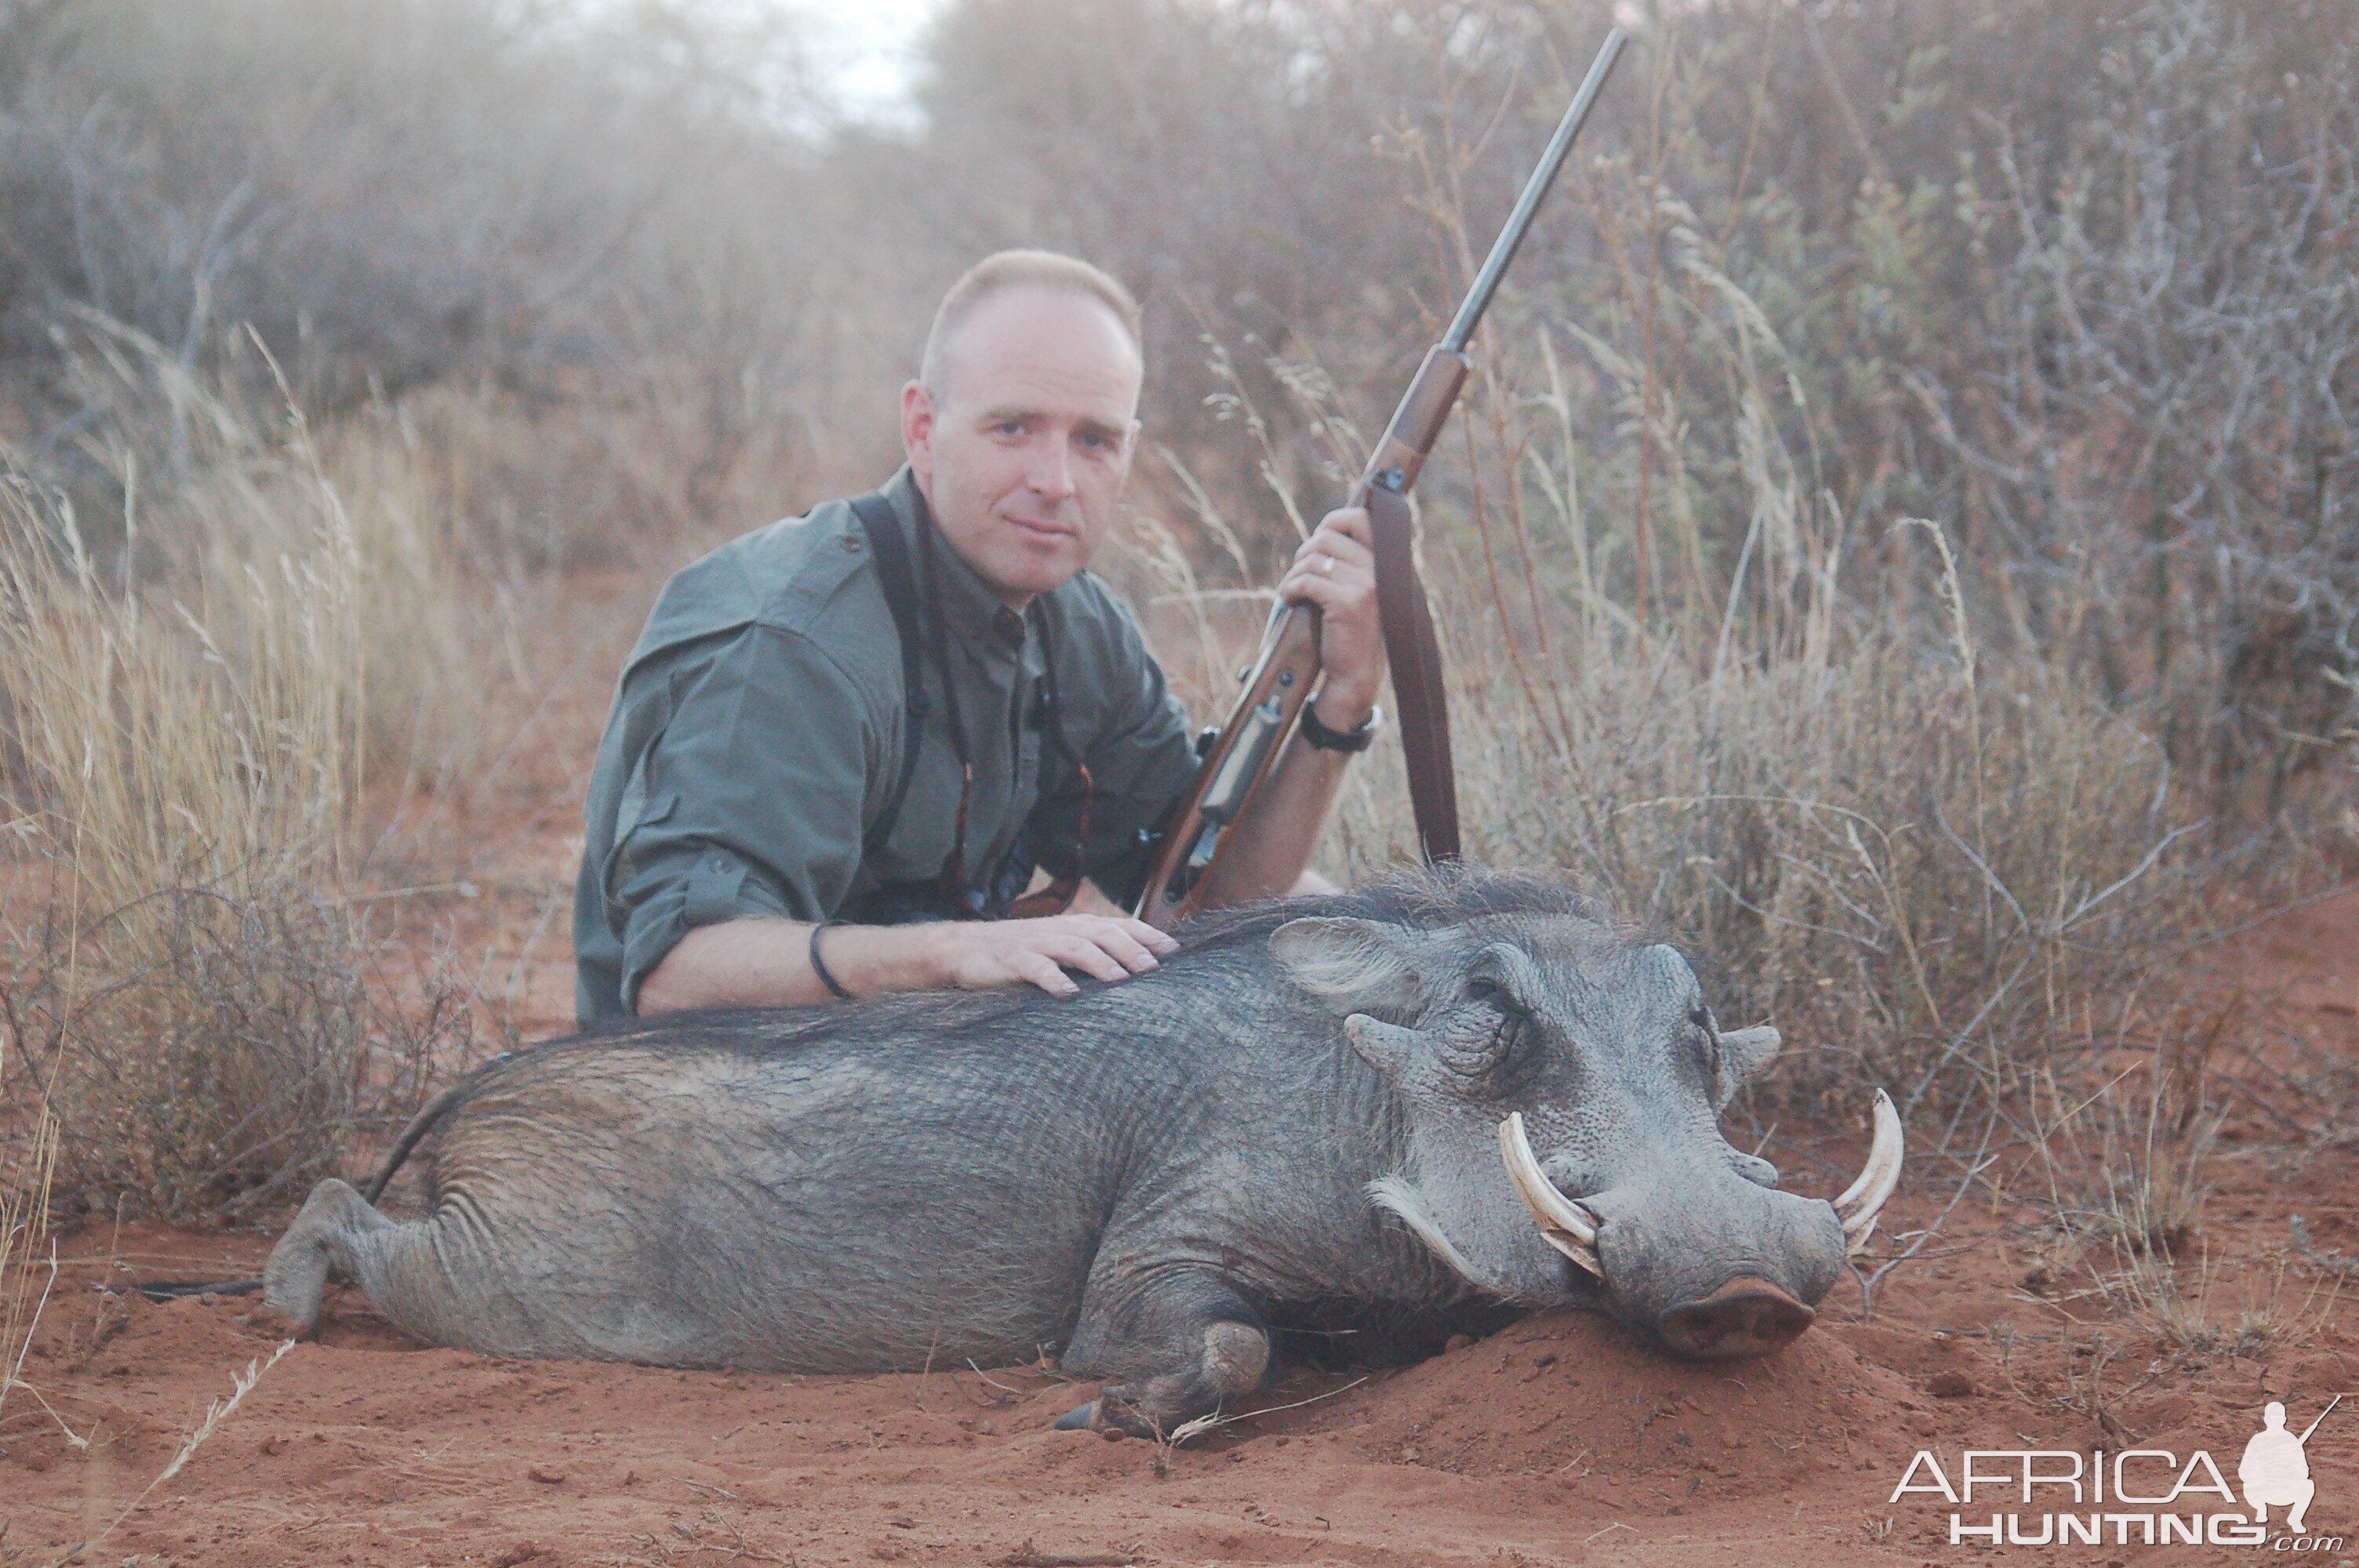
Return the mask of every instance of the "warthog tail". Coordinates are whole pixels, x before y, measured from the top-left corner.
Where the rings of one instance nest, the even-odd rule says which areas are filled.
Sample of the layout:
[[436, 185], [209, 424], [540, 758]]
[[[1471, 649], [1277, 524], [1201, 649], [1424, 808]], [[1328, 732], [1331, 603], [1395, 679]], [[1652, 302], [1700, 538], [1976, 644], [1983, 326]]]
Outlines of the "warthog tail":
[[467, 1086], [464, 1082], [446, 1089], [430, 1099], [409, 1121], [388, 1152], [377, 1173], [361, 1192], [371, 1206], [378, 1202], [390, 1181], [405, 1162], [416, 1145], [459, 1105]]

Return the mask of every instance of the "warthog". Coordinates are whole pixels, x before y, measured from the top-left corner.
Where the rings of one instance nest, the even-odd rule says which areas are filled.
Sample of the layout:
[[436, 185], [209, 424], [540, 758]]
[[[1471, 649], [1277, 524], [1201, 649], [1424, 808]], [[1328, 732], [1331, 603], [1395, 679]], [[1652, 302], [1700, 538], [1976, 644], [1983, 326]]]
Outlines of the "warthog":
[[1777, 1048], [1771, 1028], [1717, 1031], [1685, 958], [1613, 926], [1568, 890], [1526, 877], [1450, 871], [1212, 918], [1155, 972], [1061, 1001], [1027, 992], [898, 997], [811, 1010], [659, 1017], [556, 1042], [490, 1063], [419, 1120], [442, 1122], [428, 1218], [397, 1224], [341, 1180], [321, 1181], [266, 1264], [266, 1303], [309, 1328], [331, 1271], [357, 1281], [389, 1320], [419, 1338], [490, 1354], [835, 1373], [1011, 1362], [1060, 1344], [1066, 1372], [1111, 1384], [1061, 1424], [1163, 1433], [1266, 1379], [1274, 1325], [1442, 1322], [1484, 1303], [1603, 1310], [1685, 1357], [1763, 1354], [1801, 1334], [1899, 1173], [1898, 1125], [1883, 1098], [1867, 1174], [1835, 1204], [1776, 1191], [1777, 1171], [1723, 1141], [1716, 1115]]

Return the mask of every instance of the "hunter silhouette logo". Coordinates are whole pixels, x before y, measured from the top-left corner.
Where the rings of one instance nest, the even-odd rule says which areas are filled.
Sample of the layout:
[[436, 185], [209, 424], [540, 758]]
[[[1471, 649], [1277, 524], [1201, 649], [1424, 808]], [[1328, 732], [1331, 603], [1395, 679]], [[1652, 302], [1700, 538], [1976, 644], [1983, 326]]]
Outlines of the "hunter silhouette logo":
[[2255, 1434], [2247, 1444], [2237, 1473], [2256, 1523], [2267, 1523], [2269, 1507], [2289, 1507], [2286, 1527], [2297, 1536], [2308, 1534], [2304, 1517], [2317, 1489], [2308, 1471], [2307, 1441], [2342, 1399], [2339, 1393], [2298, 1438], [2286, 1430], [2286, 1408], [2274, 1400], [2264, 1408], [2264, 1431]]
[[[2263, 1426], [2245, 1444], [2235, 1471], [2244, 1507], [2211, 1453], [2200, 1449], [2185, 1455], [2153, 1448], [2106, 1450], [1965, 1450], [1947, 1468], [1931, 1451], [1917, 1452], [1886, 1502], [1937, 1498], [1949, 1505], [1948, 1544], [2036, 1546], [2201, 1544], [2259, 1547], [2299, 1553], [2340, 1552], [2344, 1538], [2310, 1533], [2308, 1514], [2317, 1492], [2308, 1444], [2344, 1396], [2338, 1393], [2299, 1434], [2288, 1429], [2286, 1405], [2271, 1400], [2262, 1411]], [[1971, 1513], [1976, 1502], [2014, 1504], [2014, 1511]], [[2270, 1509], [2287, 1509], [2281, 1531], [2269, 1530]]]

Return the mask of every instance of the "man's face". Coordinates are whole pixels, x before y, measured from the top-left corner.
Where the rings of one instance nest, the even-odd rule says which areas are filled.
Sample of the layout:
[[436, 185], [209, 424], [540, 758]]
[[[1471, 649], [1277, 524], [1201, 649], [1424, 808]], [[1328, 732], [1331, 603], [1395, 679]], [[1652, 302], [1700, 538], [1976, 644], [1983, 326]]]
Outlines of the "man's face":
[[905, 447], [917, 480], [945, 537], [966, 563], [1013, 608], [1056, 588], [1086, 567], [1109, 528], [1134, 455], [1141, 365], [1121, 323], [1107, 307], [1084, 293], [1018, 285], [984, 297], [943, 347], [939, 388], [912, 382], [903, 390], [902, 422]]

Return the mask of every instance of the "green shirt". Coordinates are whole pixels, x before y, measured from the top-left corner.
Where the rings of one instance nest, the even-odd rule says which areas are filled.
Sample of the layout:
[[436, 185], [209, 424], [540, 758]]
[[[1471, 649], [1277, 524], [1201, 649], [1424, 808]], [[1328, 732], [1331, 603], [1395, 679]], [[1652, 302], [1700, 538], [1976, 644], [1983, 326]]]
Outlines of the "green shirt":
[[[885, 883], [932, 879], [951, 851], [961, 783], [943, 701], [931, 701], [919, 729], [919, 759], [907, 795], [877, 855], [864, 854], [864, 837], [882, 817], [902, 773], [906, 707], [900, 643], [864, 531], [847, 502], [833, 502], [731, 541], [668, 582], [619, 680], [587, 798], [585, 848], [574, 907], [578, 1012], [583, 1021], [634, 1012], [640, 983], [690, 928], [754, 915], [815, 921], [855, 911]], [[1093, 788], [1086, 848], [1077, 845], [1082, 792], [1078, 774], [1039, 722], [1047, 650], [1028, 618], [1007, 609], [936, 535], [938, 602], [973, 756], [964, 871], [979, 885], [1016, 856], [1062, 874], [1077, 862], [1114, 901], [1126, 905], [1152, 866], [1145, 838], [1195, 773], [1190, 725], [1130, 614], [1088, 571], [1042, 597], [1066, 745], [1086, 764]], [[906, 466], [883, 490], [913, 547], [916, 527], [933, 525]], [[930, 656], [923, 662], [929, 690], [941, 677]]]

